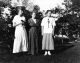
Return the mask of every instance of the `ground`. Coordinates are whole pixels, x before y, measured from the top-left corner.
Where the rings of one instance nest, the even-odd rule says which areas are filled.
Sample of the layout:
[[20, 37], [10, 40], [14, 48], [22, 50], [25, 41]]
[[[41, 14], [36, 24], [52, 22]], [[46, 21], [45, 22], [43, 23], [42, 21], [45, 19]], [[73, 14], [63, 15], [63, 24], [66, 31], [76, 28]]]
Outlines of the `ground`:
[[68, 44], [70, 43], [62, 45], [55, 48], [55, 53], [51, 56], [43, 56], [42, 54], [35, 56], [28, 55], [26, 54], [19, 56], [14, 56], [7, 52], [5, 51], [8, 49], [2, 48], [4, 49], [0, 48], [0, 63], [80, 63], [80, 42], [79, 41], [77, 42], [77, 41], [72, 43]]

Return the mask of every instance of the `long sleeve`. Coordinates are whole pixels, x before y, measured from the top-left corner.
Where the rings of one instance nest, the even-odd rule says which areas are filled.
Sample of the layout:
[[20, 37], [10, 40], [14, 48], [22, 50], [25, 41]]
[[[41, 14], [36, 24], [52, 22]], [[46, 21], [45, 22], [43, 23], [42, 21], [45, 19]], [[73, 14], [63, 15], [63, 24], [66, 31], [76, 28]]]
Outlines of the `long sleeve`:
[[17, 14], [13, 19], [12, 23], [13, 21], [13, 27], [17, 26], [21, 24], [22, 24], [21, 17], [20, 18]]
[[16, 22], [16, 16], [15, 16], [12, 21], [13, 25], [13, 28], [15, 26]]
[[52, 21], [53, 29], [54, 27], [55, 26], [56, 26], [55, 20], [57, 19], [53, 18]]
[[45, 20], [43, 17], [41, 24], [41, 26], [44, 26]]

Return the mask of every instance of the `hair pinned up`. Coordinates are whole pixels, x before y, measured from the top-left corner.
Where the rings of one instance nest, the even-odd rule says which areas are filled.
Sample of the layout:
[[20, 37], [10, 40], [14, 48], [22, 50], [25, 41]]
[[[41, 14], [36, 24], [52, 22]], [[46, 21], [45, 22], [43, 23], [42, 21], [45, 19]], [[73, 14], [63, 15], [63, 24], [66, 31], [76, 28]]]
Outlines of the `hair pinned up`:
[[51, 10], [47, 10], [45, 14], [48, 14], [46, 13], [51, 12], [52, 14], [52, 11]]

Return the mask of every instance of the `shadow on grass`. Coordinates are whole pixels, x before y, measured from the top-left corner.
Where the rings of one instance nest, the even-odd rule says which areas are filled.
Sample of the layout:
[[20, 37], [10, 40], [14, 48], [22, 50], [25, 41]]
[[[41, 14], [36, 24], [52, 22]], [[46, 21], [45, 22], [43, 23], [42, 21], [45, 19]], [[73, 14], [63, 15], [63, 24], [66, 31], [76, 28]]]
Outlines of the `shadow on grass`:
[[62, 44], [64, 45], [55, 46], [55, 50], [54, 53], [57, 54], [61, 53], [75, 46], [76, 45], [68, 44]]

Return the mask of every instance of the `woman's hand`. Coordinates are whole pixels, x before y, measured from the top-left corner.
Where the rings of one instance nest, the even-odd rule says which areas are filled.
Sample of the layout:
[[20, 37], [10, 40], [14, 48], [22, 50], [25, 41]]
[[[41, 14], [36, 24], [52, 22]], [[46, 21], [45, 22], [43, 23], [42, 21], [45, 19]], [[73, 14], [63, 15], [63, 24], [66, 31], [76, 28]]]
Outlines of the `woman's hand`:
[[10, 24], [7, 25], [10, 27], [12, 27], [12, 25]]

